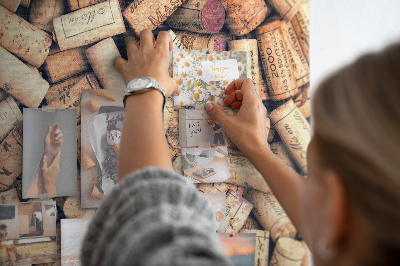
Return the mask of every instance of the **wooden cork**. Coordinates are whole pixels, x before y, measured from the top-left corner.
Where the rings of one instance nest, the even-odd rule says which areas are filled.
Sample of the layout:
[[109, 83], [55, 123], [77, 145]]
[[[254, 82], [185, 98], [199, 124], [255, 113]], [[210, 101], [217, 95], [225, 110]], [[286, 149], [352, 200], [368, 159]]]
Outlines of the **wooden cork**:
[[39, 106], [43, 99], [49, 87], [48, 82], [42, 78], [38, 72], [33, 70], [9, 52], [0, 46], [0, 87], [5, 91], [14, 97], [23, 104], [28, 107], [35, 108]]
[[147, 1], [139, 0], [134, 0], [125, 10], [123, 13], [124, 17], [134, 31], [136, 35], [139, 35], [141, 31], [145, 29], [154, 30], [166, 20], [184, 1], [182, 0], [145, 0]]
[[239, 231], [247, 230], [245, 229], [252, 230], [252, 229], [259, 230], [263, 230], [263, 228], [255, 218], [251, 217], [251, 213], [248, 218], [246, 220], [241, 230]]
[[47, 92], [45, 96], [45, 98], [47, 102], [48, 103], [52, 101], [60, 94], [64, 91], [68, 90], [74, 86], [78, 81], [84, 77], [84, 75], [80, 75], [82, 76], [78, 76], [72, 77], [63, 81], [62, 82], [51, 85]]
[[282, 237], [278, 239], [278, 240], [271, 258], [270, 265], [280, 265], [297, 266], [301, 266], [303, 258], [305, 254], [305, 250], [300, 242], [288, 237]]
[[118, 90], [125, 90], [126, 87], [125, 82], [122, 76], [114, 66], [113, 61], [116, 57], [120, 57], [121, 56], [112, 38], [107, 38], [87, 49], [86, 52], [87, 59], [88, 59], [91, 66], [103, 89]]
[[4, 190], [8, 188], [13, 184], [16, 179], [22, 172], [22, 121], [20, 121], [1, 143], [0, 146], [0, 158], [1, 156], [0, 165], [0, 190]]
[[9, 10], [14, 13], [17, 9], [21, 2], [21, 0], [0, 0], [0, 5], [1, 5], [5, 7]]
[[40, 67], [43, 63], [49, 52], [49, 48], [52, 42], [51, 36], [45, 32], [35, 27], [15, 14], [12, 13], [0, 4], [0, 45], [12, 53], [35, 67]]
[[226, 24], [230, 31], [235, 35], [243, 35], [248, 33], [255, 29], [259, 25], [263, 22], [269, 12], [269, 10], [267, 6], [263, 0], [249, 0], [245, 1], [241, 0], [221, 0], [222, 5], [225, 7], [226, 13]]
[[311, 110], [311, 106], [310, 102], [311, 98], [310, 97], [310, 85], [308, 82], [306, 85], [302, 87], [298, 95], [296, 95], [293, 99], [294, 102], [304, 116], [306, 118], [310, 117]]
[[0, 193], [0, 204], [17, 204], [20, 202], [17, 190], [16, 188], [12, 188], [12, 189]]
[[208, 193], [227, 193], [229, 189], [230, 190], [231, 190], [237, 194], [235, 195], [242, 196], [245, 189], [244, 187], [226, 183], [197, 183], [196, 186], [197, 190], [207, 194]]
[[60, 16], [64, 14], [64, 4], [63, 0], [34, 0], [31, 5], [30, 12], [29, 20], [31, 24], [32, 24], [38, 28], [49, 32], [53, 32], [53, 19]]
[[283, 100], [293, 96], [298, 93], [298, 89], [292, 71], [288, 55], [279, 20], [277, 20], [262, 26], [258, 27], [256, 31], [260, 54], [266, 78], [269, 94], [272, 100], [277, 101]]
[[[167, 32], [171, 35], [172, 41], [172, 45], [173, 49], [186, 49], [186, 48], [175, 34], [172, 30], [170, 30]], [[172, 78], [173, 74], [173, 58], [172, 51], [170, 51], [169, 54], [170, 61], [169, 64], [169, 73]], [[164, 121], [165, 123], [165, 120]]]
[[227, 233], [235, 232], [236, 234], [242, 228], [245, 222], [253, 207], [251, 203], [231, 190], [228, 190], [226, 200], [226, 215], [227, 227], [224, 232]]
[[258, 64], [259, 68], [258, 72], [259, 74], [259, 78], [260, 96], [261, 100], [269, 100], [270, 98], [267, 84], [261, 60], [260, 56]]
[[107, 1], [81, 9], [65, 15], [58, 17], [53, 20], [54, 30], [54, 34], [59, 46], [62, 51], [69, 49], [78, 47], [93, 43], [106, 38], [125, 32], [125, 28], [118, 0], [107, 0]]
[[290, 100], [280, 106], [273, 111], [270, 116], [270, 120], [293, 158], [303, 173], [307, 175], [307, 162], [306, 157], [307, 147], [309, 143], [311, 138], [310, 133], [310, 126], [308, 122], [295, 104], [291, 98]]
[[268, 4], [274, 8], [283, 20], [289, 21], [294, 17], [296, 13], [299, 9], [301, 4], [305, 2], [304, 0], [266, 0]]
[[183, 3], [166, 21], [168, 26], [177, 29], [190, 31], [200, 33], [216, 33], [220, 31], [224, 24], [225, 20], [225, 10], [223, 6], [219, 0], [190, 0]]
[[68, 5], [71, 11], [74, 11], [78, 9], [84, 8], [88, 6], [100, 3], [105, 1], [107, 0], [67, 0]]
[[296, 82], [296, 86], [299, 87], [304, 85], [310, 81], [310, 71], [308, 61], [304, 54], [302, 49], [300, 45], [296, 34], [290, 22], [281, 21], [281, 27], [287, 47], [288, 54], [289, 58], [289, 61], [291, 65]]
[[302, 260], [301, 266], [310, 266], [311, 264], [310, 265], [311, 258], [310, 254], [311, 254], [309, 249], [307, 245], [304, 241], [301, 241], [301, 243], [305, 251], [305, 254]]
[[285, 145], [282, 141], [275, 141], [270, 144], [270, 150], [280, 159], [287, 165], [292, 168], [296, 170], [298, 169], [298, 167], [296, 163], [291, 156]]
[[30, 5], [31, 0], [21, 0], [21, 5], [22, 5], [28, 8]]
[[9, 96], [0, 102], [0, 141], [2, 141], [7, 135], [18, 123], [18, 122], [22, 121], [22, 114], [18, 106], [13, 98]]
[[266, 193], [251, 189], [245, 196], [246, 199], [254, 205], [253, 212], [256, 217], [264, 229], [268, 230], [273, 241], [276, 241], [280, 237], [286, 236], [293, 237], [295, 236], [296, 230], [294, 226], [274, 195], [270, 192]]
[[254, 265], [268, 265], [269, 247], [269, 241], [270, 235], [268, 231], [262, 230], [253, 230], [244, 229], [240, 230], [240, 233], [255, 233], [256, 235], [256, 241], [255, 260], [256, 264]]
[[80, 105], [81, 99], [81, 94], [83, 89], [101, 89], [99, 84], [94, 75], [91, 73], [86, 75], [72, 87], [68, 90], [62, 91], [50, 102], [48, 102], [48, 108], [59, 109], [77, 109], [77, 117], [78, 123], [80, 122], [81, 112], [80, 113], [81, 103]]
[[81, 196], [79, 192], [77, 196], [73, 196], [67, 197], [63, 206], [63, 210], [65, 215], [68, 219], [91, 219], [93, 218], [95, 214], [97, 209], [91, 208], [92, 209], [86, 208], [81, 208]]
[[309, 26], [310, 28], [309, 7], [309, 3], [301, 5], [299, 12], [297, 12], [295, 16], [291, 21], [292, 24], [297, 36], [299, 42], [305, 56], [308, 62], [309, 63], [310, 63], [309, 58], [309, 41], [310, 31]]
[[228, 51], [246, 51], [247, 53], [247, 77], [251, 78], [253, 82], [253, 84], [259, 96], [260, 94], [260, 87], [258, 57], [258, 47], [257, 40], [255, 39], [242, 39], [240, 40], [234, 40], [229, 42], [228, 45]]
[[51, 83], [55, 83], [62, 80], [78, 74], [82, 72], [86, 71], [90, 69], [90, 65], [87, 59], [85, 52], [85, 47], [80, 47], [71, 49], [64, 51], [60, 51], [49, 56], [47, 58], [45, 62], [45, 70], [48, 78]]
[[190, 50], [200, 50], [204, 48], [209, 48], [215, 51], [225, 51], [227, 45], [225, 36], [222, 34], [200, 34], [184, 31], [180, 32], [175, 32], [175, 34], [185, 47]]

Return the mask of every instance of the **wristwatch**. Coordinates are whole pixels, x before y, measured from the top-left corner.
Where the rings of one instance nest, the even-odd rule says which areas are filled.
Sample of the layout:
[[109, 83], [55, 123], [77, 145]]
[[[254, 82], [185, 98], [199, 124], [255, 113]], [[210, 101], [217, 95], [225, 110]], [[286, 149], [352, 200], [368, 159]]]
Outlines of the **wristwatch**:
[[131, 95], [137, 94], [141, 94], [155, 89], [160, 91], [164, 98], [164, 100], [163, 107], [164, 107], [166, 99], [166, 93], [162, 86], [153, 78], [149, 77], [142, 77], [131, 80], [128, 84], [126, 89], [124, 93], [123, 100], [124, 108], [126, 103], [126, 98]]

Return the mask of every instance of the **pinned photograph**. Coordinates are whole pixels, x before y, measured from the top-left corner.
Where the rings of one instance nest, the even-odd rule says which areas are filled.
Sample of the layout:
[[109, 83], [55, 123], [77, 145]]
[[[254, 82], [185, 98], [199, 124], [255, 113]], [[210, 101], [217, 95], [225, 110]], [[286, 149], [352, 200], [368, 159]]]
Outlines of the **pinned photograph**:
[[[2, 252], [0, 252], [0, 265], [23, 265], [55, 262], [57, 258], [56, 227], [57, 210], [55, 201], [42, 201], [40, 202], [21, 202], [11, 208], [10, 205], [0, 205], [0, 244]], [[13, 224], [9, 223], [13, 221]]]
[[200, 147], [205, 148], [222, 146], [226, 146], [225, 132], [221, 125], [206, 112], [203, 107], [198, 109], [179, 109], [179, 140], [181, 148], [188, 147]]
[[61, 265], [70, 265], [77, 266], [81, 265], [80, 256], [80, 251], [83, 240], [86, 233], [91, 220], [85, 219], [61, 219]]
[[81, 107], [81, 186], [81, 208], [95, 208], [99, 207], [102, 201], [113, 188], [116, 184], [118, 180], [118, 160], [122, 126], [124, 115], [124, 108], [122, 103], [123, 91], [119, 90], [82, 90]]
[[22, 187], [22, 195], [24, 199], [29, 198], [46, 198], [66, 196], [77, 196], [77, 132], [76, 128], [77, 120], [77, 111], [73, 110], [24, 108], [23, 114], [24, 118], [23, 133], [23, 164]]
[[217, 232], [224, 232], [222, 231], [226, 229], [226, 221], [225, 217], [226, 213], [226, 194], [224, 193], [206, 193], [205, 195], [210, 201], [215, 211], [216, 216], [217, 228]]
[[256, 233], [237, 233], [233, 235], [226, 233], [219, 234], [222, 248], [225, 255], [231, 260], [232, 264], [236, 266], [251, 265], [255, 265], [256, 238]]
[[225, 182], [231, 177], [230, 172], [228, 156], [228, 152], [226, 147], [219, 147], [215, 148], [204, 149], [200, 148], [181, 148], [182, 161], [182, 165], [184, 176], [188, 177], [195, 183], [212, 183]]
[[178, 96], [174, 96], [174, 106], [188, 106], [205, 105], [209, 100], [223, 105], [224, 91], [227, 85], [233, 80], [247, 77], [247, 72], [246, 68], [247, 62], [247, 52], [243, 51], [211, 51], [208, 53], [196, 50], [184, 50], [178, 49], [173, 51], [173, 76], [177, 83], [181, 87], [182, 91]]

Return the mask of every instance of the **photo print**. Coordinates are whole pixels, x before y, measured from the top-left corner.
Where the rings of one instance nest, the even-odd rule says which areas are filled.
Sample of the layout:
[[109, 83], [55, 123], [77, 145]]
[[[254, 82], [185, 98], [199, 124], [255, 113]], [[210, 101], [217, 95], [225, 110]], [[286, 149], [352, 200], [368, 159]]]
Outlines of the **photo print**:
[[206, 193], [205, 195], [209, 200], [211, 202], [212, 206], [215, 211], [216, 216], [217, 228], [217, 232], [223, 232], [226, 228], [226, 218], [225, 220], [226, 212], [226, 194], [224, 193]]
[[233, 80], [247, 77], [247, 72], [246, 68], [247, 62], [247, 51], [210, 51], [209, 53], [196, 50], [184, 50], [178, 49], [173, 51], [173, 75], [178, 85], [181, 86], [182, 91], [178, 96], [174, 96], [174, 106], [188, 106], [205, 105], [207, 101], [212, 101], [223, 105], [224, 91], [227, 85]]
[[195, 183], [212, 183], [227, 182], [230, 178], [230, 171], [229, 164], [227, 147], [218, 147], [214, 148], [205, 149], [199, 148], [181, 148], [182, 165], [184, 176], [188, 177]]
[[221, 125], [214, 119], [202, 108], [196, 109], [179, 109], [179, 142], [181, 148], [189, 147], [211, 147], [226, 146], [225, 132]]
[[119, 149], [124, 112], [124, 108], [122, 103], [123, 91], [119, 90], [86, 90], [82, 90], [81, 106], [81, 117], [82, 121], [81, 128], [81, 208], [96, 208], [100, 206], [102, 200], [111, 191], [118, 181], [118, 163]]
[[46, 109], [24, 108], [23, 113], [24, 120], [23, 131], [23, 164], [22, 187], [22, 195], [24, 199], [29, 198], [45, 198], [67, 196], [77, 196], [77, 132], [76, 128], [77, 122], [77, 111], [72, 109]]
[[221, 233], [219, 235], [222, 248], [225, 255], [231, 260], [232, 264], [236, 266], [251, 265], [255, 265], [256, 238], [256, 233], [237, 233], [233, 236], [228, 233]]
[[61, 219], [61, 265], [70, 265], [77, 266], [81, 265], [80, 256], [80, 251], [83, 240], [86, 233], [91, 220], [87, 219]]
[[[57, 258], [56, 229], [57, 210], [55, 201], [39, 201], [37, 202], [21, 202], [16, 205], [0, 205], [0, 244], [2, 252], [0, 254], [0, 265], [23, 265], [55, 262]], [[12, 239], [7, 236], [12, 235]]]

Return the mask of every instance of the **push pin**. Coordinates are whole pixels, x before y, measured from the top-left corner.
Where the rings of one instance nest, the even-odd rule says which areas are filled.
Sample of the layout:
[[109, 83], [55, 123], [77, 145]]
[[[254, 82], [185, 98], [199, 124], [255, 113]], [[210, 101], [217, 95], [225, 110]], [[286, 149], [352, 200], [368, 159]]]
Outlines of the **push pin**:
[[235, 235], [235, 233], [233, 232], [231, 232], [230, 237], [234, 237]]
[[209, 54], [211, 53], [211, 49], [208, 49], [206, 53]]

